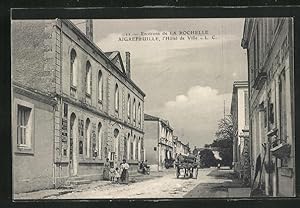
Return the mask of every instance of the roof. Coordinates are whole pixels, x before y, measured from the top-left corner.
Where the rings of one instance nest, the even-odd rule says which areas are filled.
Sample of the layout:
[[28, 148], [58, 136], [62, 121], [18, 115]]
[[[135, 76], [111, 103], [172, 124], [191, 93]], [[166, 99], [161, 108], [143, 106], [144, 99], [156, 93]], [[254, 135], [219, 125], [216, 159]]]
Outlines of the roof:
[[233, 86], [234, 88], [243, 87], [248, 87], [248, 81], [234, 81]]
[[126, 74], [126, 70], [123, 64], [123, 62], [119, 51], [115, 51], [111, 52], [106, 52], [104, 53], [111, 61], [112, 62], [116, 65], [121, 72]]
[[169, 129], [174, 130], [171, 126], [168, 120], [167, 120], [154, 116], [144, 113], [144, 120], [147, 121], [159, 121], [163, 124], [166, 125]]
[[145, 113], [144, 116], [144, 120], [148, 120], [159, 121], [159, 118]]

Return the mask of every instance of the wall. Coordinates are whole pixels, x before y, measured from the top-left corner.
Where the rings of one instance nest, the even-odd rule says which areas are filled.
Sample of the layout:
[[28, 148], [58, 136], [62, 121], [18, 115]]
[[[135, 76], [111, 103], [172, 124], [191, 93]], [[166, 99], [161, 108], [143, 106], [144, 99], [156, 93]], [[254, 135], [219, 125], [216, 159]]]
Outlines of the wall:
[[[272, 156], [270, 159], [277, 162], [278, 178], [275, 173], [270, 176], [265, 175], [266, 186], [269, 179], [273, 188], [273, 193], [267, 193], [270, 195], [291, 196], [295, 194], [295, 175], [293, 170], [295, 169], [294, 156], [294, 145], [295, 147], [293, 128], [294, 124], [293, 103], [293, 57], [293, 30], [292, 19], [284, 18], [279, 19], [255, 19], [263, 26], [260, 26], [259, 31], [260, 38], [262, 38], [262, 28], [271, 27], [266, 34], [268, 34], [266, 37], [268, 41], [260, 41], [260, 60], [259, 67], [267, 74], [265, 83], [259, 90], [254, 90], [251, 84], [250, 112], [251, 128], [250, 134], [252, 143], [252, 169], [255, 164], [255, 157], [259, 154], [264, 154], [263, 148], [261, 146], [262, 143], [268, 141], [267, 132], [276, 127], [278, 130], [278, 137], [280, 134], [280, 112], [286, 111], [287, 122], [286, 129], [287, 142], [292, 146], [292, 150], [291, 155], [286, 164], [287, 167], [283, 167], [282, 161]], [[279, 76], [283, 69], [285, 70], [286, 78], [286, 109], [280, 109], [279, 104], [279, 88], [278, 86]], [[268, 124], [265, 129], [263, 125], [264, 121], [263, 111], [259, 110], [259, 104], [263, 104], [266, 110], [265, 117], [269, 111], [268, 100], [268, 94], [270, 94], [271, 101], [274, 105], [274, 124], [270, 124], [268, 116], [267, 119]], [[253, 42], [254, 33], [249, 42], [248, 51], [250, 83], [254, 82], [252, 74], [252, 70], [255, 64], [253, 54], [254, 45]], [[275, 29], [274, 20], [278, 21], [278, 25]], [[285, 170], [288, 174], [282, 174]]]
[[[158, 125], [158, 121], [147, 121], [147, 119], [144, 123], [144, 129], [145, 133], [144, 137], [144, 141], [146, 153], [146, 158], [149, 164], [158, 164], [158, 150], [159, 152], [158, 145], [158, 138], [159, 132]], [[154, 151], [154, 147], [156, 147], [156, 151]]]
[[[116, 139], [114, 136], [114, 130], [118, 128], [119, 134], [118, 139], [119, 151], [115, 162], [118, 166], [123, 158], [127, 158], [133, 169], [137, 163], [138, 155], [143, 155], [143, 153], [138, 154], [134, 148], [136, 158], [131, 159], [132, 152], [125, 155], [124, 144], [125, 140], [128, 140], [127, 149], [128, 153], [130, 149], [130, 144], [136, 136], [136, 142], [134, 146], [138, 146], [138, 140], [143, 138], [143, 116], [144, 96], [129, 82], [132, 82], [113, 67], [111, 62], [108, 60], [100, 49], [91, 42], [68, 21], [58, 19], [56, 27], [56, 33], [60, 35], [60, 46], [57, 51], [60, 55], [61, 63], [61, 67], [60, 71], [61, 75], [60, 85], [62, 98], [58, 120], [60, 122], [63, 110], [62, 102], [69, 103], [68, 125], [70, 122], [71, 113], [75, 113], [77, 119], [79, 118], [84, 121], [83, 129], [85, 129], [87, 117], [89, 118], [92, 126], [96, 126], [96, 136], [98, 123], [102, 123], [102, 149], [100, 152], [103, 156], [96, 159], [78, 155], [78, 149], [76, 149], [77, 161], [77, 174], [81, 176], [89, 176], [95, 178], [102, 177], [104, 159], [109, 157], [109, 153], [117, 151], [115, 150]], [[131, 99], [131, 107], [135, 97], [136, 101], [136, 110], [138, 110], [139, 101], [141, 105], [141, 115], [142, 113], [141, 125], [134, 123], [132, 118], [128, 123], [127, 116], [127, 98], [129, 92]], [[73, 48], [76, 53], [76, 59], [78, 64], [77, 73], [76, 97], [71, 95], [71, 86], [70, 55]], [[57, 167], [60, 174], [57, 174], [60, 179], [69, 176], [69, 166], [62, 165], [69, 161], [69, 148], [68, 154]], [[88, 61], [91, 66], [91, 94], [90, 98], [86, 96], [86, 65]], [[101, 70], [102, 75], [103, 93], [102, 101], [99, 101], [98, 92], [98, 75]], [[118, 114], [115, 110], [115, 87], [117, 83], [119, 91], [119, 109]], [[68, 149], [69, 147], [69, 136], [68, 138]], [[78, 146], [78, 139], [75, 144]], [[85, 139], [86, 135], [84, 135], [83, 140]], [[60, 151], [57, 155], [61, 155]], [[141, 153], [144, 150], [140, 149]]]
[[[53, 107], [48, 104], [46, 104], [29, 97], [26, 97], [20, 94], [14, 93], [12, 102], [13, 106], [12, 111], [12, 120], [13, 124], [12, 135], [12, 142], [13, 146], [12, 155], [13, 164], [12, 162], [13, 174], [13, 193], [25, 192], [48, 188], [53, 188], [53, 165], [53, 140], [54, 136], [53, 125]], [[20, 100], [25, 101], [34, 105], [34, 115], [33, 122], [34, 120], [33, 139], [33, 153], [18, 153], [17, 148], [16, 113], [16, 99]]]
[[54, 46], [52, 25], [53, 21], [51, 20], [37, 20], [33, 21], [29, 20], [13, 20], [12, 23], [11, 39], [12, 47], [12, 67], [13, 81], [45, 93], [53, 93], [55, 90], [54, 77], [55, 79], [55, 61], [54, 56], [55, 50], [53, 50]]
[[[119, 73], [111, 66], [112, 64], [93, 50], [90, 45], [91, 43], [78, 38], [78, 34], [75, 33], [63, 23], [62, 30], [63, 28], [62, 41], [62, 91], [65, 96], [70, 96], [70, 55], [72, 48], [76, 51], [78, 63], [78, 71], [77, 96], [76, 100], [80, 102], [86, 103], [85, 83], [86, 71], [86, 64], [88, 60], [91, 64], [92, 74], [92, 84], [91, 103], [87, 105], [104, 113], [119, 120], [130, 124], [135, 127], [141, 130], [143, 129], [143, 124], [144, 98], [142, 94], [132, 86], [126, 78]], [[141, 125], [136, 122], [134, 123], [132, 118], [129, 123], [127, 117], [127, 102], [128, 94], [130, 94], [131, 100], [131, 107], [133, 107], [133, 100], [136, 99], [136, 110], [138, 110], [138, 103], [141, 103]], [[98, 103], [98, 74], [101, 70], [103, 78], [103, 99], [102, 103]], [[117, 83], [119, 91], [119, 104], [120, 108], [118, 113], [115, 112], [115, 87]]]

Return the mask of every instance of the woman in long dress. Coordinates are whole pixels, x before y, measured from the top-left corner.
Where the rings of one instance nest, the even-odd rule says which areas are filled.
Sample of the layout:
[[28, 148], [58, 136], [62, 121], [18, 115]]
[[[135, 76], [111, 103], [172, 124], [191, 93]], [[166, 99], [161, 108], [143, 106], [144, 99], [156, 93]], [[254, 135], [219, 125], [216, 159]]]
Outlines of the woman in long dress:
[[124, 184], [128, 184], [129, 178], [129, 165], [124, 158], [123, 161], [121, 165], [121, 172], [120, 183]]
[[110, 180], [109, 174], [110, 168], [109, 158], [106, 158], [106, 162], [104, 163], [103, 176], [103, 180]]

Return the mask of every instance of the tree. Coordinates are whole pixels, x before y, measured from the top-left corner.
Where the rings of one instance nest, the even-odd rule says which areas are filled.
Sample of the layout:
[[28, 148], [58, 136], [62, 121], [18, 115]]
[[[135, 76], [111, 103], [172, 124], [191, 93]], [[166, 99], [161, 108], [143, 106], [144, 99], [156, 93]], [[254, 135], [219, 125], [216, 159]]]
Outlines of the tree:
[[211, 145], [211, 147], [212, 147], [219, 151], [220, 155], [222, 159], [222, 164], [231, 166], [232, 164], [232, 159], [233, 143], [234, 133], [234, 129], [232, 121], [232, 117], [229, 115], [219, 120], [218, 125], [218, 129], [216, 132], [216, 138]]
[[200, 167], [205, 168], [211, 167], [212, 166], [216, 166], [217, 162], [212, 151], [213, 150], [208, 149], [204, 149], [202, 150], [201, 150], [199, 154], [200, 154]]

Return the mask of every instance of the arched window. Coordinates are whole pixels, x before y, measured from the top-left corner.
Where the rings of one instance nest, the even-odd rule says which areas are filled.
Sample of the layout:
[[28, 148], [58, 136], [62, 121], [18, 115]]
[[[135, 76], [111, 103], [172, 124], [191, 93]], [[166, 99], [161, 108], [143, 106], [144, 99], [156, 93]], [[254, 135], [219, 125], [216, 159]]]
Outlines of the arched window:
[[136, 120], [136, 104], [135, 99], [134, 97], [133, 104], [133, 119], [135, 123]]
[[98, 125], [98, 132], [97, 130], [98, 134], [97, 140], [98, 146], [98, 158], [102, 159], [102, 125], [100, 122]]
[[127, 107], [127, 115], [128, 119], [130, 119], [131, 109], [131, 101], [130, 94], [128, 94]]
[[120, 148], [119, 143], [119, 130], [117, 129], [114, 130], [114, 134], [115, 142], [114, 140], [115, 148], [115, 152], [114, 150], [115, 154], [115, 158], [118, 162], [120, 150], [118, 149]]
[[132, 159], [131, 152], [131, 143], [132, 145], [130, 138], [130, 133], [128, 133], [127, 140], [127, 159]]
[[138, 124], [141, 125], [141, 107], [139, 102], [138, 107]]
[[138, 143], [138, 154], [137, 152], [138, 156], [138, 161], [142, 160], [141, 159], [141, 139], [139, 136]]
[[115, 111], [118, 112], [119, 110], [119, 91], [117, 83], [115, 86]]
[[133, 143], [133, 150], [132, 148], [133, 155], [132, 153], [133, 157], [133, 160], [136, 160], [136, 145], [137, 147], [136, 142], [136, 137], [134, 134]]
[[77, 57], [75, 50], [73, 49], [71, 50], [70, 59], [70, 72], [71, 86], [76, 87], [77, 85], [77, 71], [78, 65], [76, 55]]
[[91, 65], [89, 61], [86, 63], [86, 91], [87, 95], [91, 95], [92, 79]]
[[85, 153], [86, 157], [90, 157], [90, 121], [89, 117], [86, 121], [86, 126], [85, 131], [86, 129], [85, 134]]
[[103, 82], [102, 73], [103, 72], [99, 71], [98, 76], [98, 100], [101, 101], [103, 100]]

